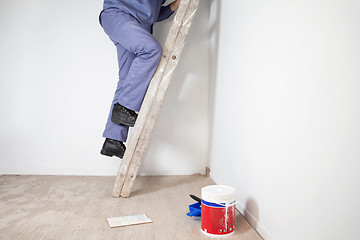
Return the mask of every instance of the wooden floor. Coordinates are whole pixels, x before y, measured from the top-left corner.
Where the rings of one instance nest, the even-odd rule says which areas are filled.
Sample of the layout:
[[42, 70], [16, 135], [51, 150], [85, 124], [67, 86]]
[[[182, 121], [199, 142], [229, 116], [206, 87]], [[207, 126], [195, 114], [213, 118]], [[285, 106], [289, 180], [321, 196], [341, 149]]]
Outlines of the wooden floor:
[[[80, 177], [58, 176], [0, 176], [0, 239], [88, 239], [118, 239], [125, 240], [129, 239], [140, 240], [152, 239], [157, 240], [184, 240], [211, 239], [203, 235], [200, 230], [200, 219], [187, 217], [188, 207], [194, 201], [187, 195], [191, 193], [200, 196], [200, 191], [203, 186], [214, 184], [209, 177], [198, 175], [194, 176], [144, 177], [137, 177], [131, 197], [127, 199], [121, 198], [111, 198], [111, 192], [115, 177]], [[145, 214], [152, 219], [154, 223], [111, 229], [105, 220], [109, 217], [118, 217], [138, 214]], [[255, 240], [262, 239], [247, 223], [239, 213], [236, 214], [236, 233], [223, 239]]]

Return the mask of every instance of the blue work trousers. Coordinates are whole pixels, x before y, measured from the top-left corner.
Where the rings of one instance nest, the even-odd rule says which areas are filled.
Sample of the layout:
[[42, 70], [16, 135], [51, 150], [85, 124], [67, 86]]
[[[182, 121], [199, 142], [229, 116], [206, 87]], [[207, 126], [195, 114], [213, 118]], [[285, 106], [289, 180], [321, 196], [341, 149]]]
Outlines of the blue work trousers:
[[150, 30], [140, 24], [136, 18], [127, 13], [115, 8], [111, 8], [103, 11], [100, 16], [100, 22], [105, 32], [116, 46], [119, 70], [119, 79], [104, 132], [103, 137], [125, 142], [128, 134], [128, 127], [115, 124], [111, 121], [111, 117], [113, 106], [117, 102], [123, 106], [135, 111], [139, 111], [150, 81], [160, 61], [162, 52], [162, 47], [155, 38], [151, 35]]

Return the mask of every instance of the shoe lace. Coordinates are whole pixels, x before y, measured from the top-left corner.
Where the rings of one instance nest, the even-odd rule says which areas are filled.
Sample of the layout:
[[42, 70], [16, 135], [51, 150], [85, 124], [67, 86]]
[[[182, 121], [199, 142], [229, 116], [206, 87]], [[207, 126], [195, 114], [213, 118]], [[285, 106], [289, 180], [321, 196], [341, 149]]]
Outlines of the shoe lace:
[[122, 150], [126, 151], [125, 150], [124, 144], [120, 141], [117, 141], [116, 139], [116, 143], [122, 148]]
[[132, 110], [122, 106], [124, 110], [130, 114], [131, 116], [136, 117], [137, 116], [136, 112]]

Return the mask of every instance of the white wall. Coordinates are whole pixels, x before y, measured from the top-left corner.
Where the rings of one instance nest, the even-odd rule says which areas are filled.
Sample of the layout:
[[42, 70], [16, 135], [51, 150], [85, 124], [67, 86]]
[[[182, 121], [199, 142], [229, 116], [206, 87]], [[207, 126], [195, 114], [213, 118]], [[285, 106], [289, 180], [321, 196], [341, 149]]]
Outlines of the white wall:
[[[0, 174], [69, 174], [92, 175], [111, 175], [116, 174], [121, 159], [104, 157], [99, 154], [103, 141], [102, 133], [117, 81], [117, 68], [115, 48], [107, 37], [98, 23], [98, 15], [102, 7], [102, 0], [84, 1], [67, 1], [23, 0], [19, 1], [3, 0], [0, 4], [0, 85]], [[208, 131], [207, 126], [207, 82], [209, 69], [208, 58], [208, 32], [207, 25], [209, 14], [208, 2], [202, 1], [182, 57], [169, 90], [140, 172], [142, 174], [190, 174], [204, 171], [207, 154]], [[172, 19], [156, 26], [156, 37], [163, 43]]]
[[360, 232], [359, 227], [360, 217], [360, 173], [360, 106], [360, 2], [355, 0], [306, 1], [264, 0], [212, 1], [213, 14], [216, 13], [214, 6], [221, 5], [219, 15], [220, 26], [218, 59], [213, 59], [212, 65], [217, 65], [217, 75], [214, 99], [214, 119], [210, 159], [211, 176], [217, 183], [230, 185], [236, 188], [240, 208], [247, 218], [266, 239], [296, 240], [313, 239], [358, 239]]

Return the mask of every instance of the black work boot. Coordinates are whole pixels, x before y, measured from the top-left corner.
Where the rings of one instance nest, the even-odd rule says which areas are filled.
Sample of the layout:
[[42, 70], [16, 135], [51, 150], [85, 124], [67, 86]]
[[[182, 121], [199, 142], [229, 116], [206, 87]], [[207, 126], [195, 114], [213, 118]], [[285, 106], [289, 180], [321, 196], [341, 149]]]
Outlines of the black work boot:
[[125, 144], [124, 146], [123, 142], [111, 139], [106, 138], [100, 153], [103, 155], [105, 155], [111, 157], [115, 155], [116, 156], [120, 158], [122, 158], [126, 149]]
[[138, 115], [135, 112], [135, 111], [129, 109], [123, 106], [118, 103], [116, 103], [113, 107], [111, 119], [112, 122], [116, 124], [121, 125], [132, 127], [134, 126], [136, 120]]

